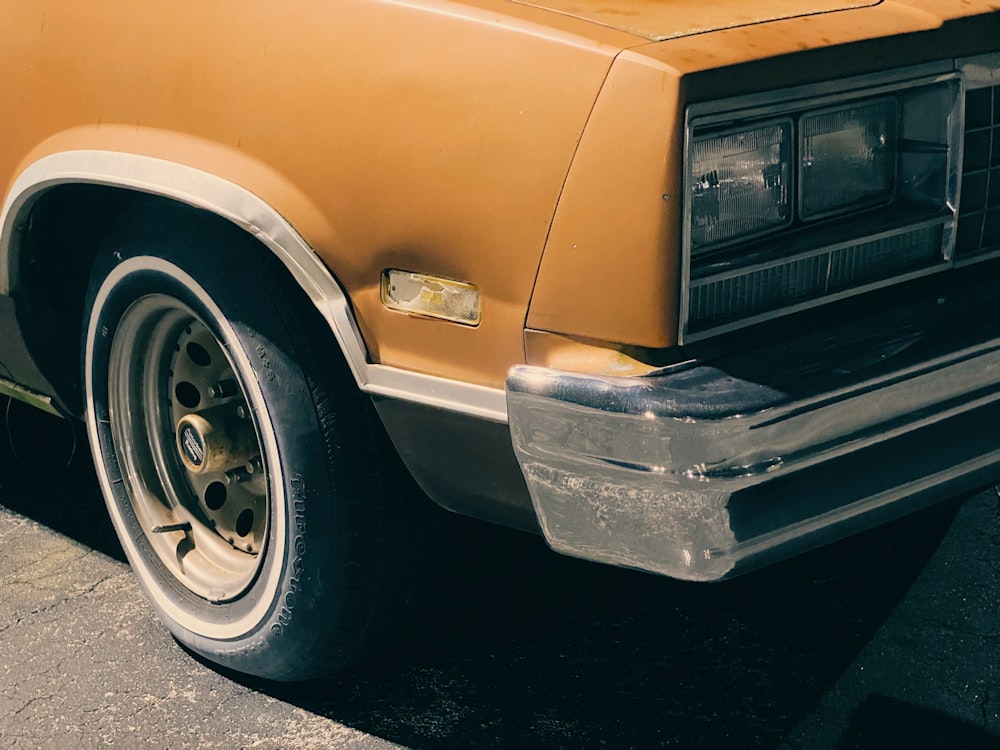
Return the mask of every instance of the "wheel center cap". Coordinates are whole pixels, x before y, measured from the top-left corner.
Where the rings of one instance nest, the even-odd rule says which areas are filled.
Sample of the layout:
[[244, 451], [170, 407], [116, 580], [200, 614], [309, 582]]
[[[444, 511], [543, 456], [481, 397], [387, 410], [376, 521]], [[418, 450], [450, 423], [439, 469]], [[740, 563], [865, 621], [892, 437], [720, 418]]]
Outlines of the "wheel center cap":
[[182, 428], [180, 436], [180, 442], [183, 452], [189, 463], [196, 467], [201, 467], [205, 456], [205, 448], [203, 438], [193, 425], [189, 424], [185, 424]]
[[239, 418], [235, 405], [225, 404], [182, 416], [176, 427], [176, 441], [178, 453], [186, 468], [193, 473], [202, 475], [226, 471], [243, 466], [260, 453], [252, 423], [248, 420]]

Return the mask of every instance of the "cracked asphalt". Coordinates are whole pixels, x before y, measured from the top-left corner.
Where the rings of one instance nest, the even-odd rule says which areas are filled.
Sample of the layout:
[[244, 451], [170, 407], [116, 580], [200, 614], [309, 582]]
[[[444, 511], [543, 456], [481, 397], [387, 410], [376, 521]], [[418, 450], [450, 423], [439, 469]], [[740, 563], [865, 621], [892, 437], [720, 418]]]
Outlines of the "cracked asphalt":
[[76, 437], [61, 423], [30, 424], [21, 415], [11, 429], [20, 461], [7, 454], [0, 477], [0, 747], [313, 748], [693, 747], [858, 748], [866, 746], [1000, 748], [1000, 506], [992, 490], [959, 500], [735, 581], [712, 585], [687, 584], [558, 557], [535, 538], [468, 522], [457, 522], [436, 603], [397, 650], [375, 664], [329, 680], [278, 686], [215, 671], [179, 648], [148, 609], [110, 529], [82, 447], [66, 469], [57, 469]]

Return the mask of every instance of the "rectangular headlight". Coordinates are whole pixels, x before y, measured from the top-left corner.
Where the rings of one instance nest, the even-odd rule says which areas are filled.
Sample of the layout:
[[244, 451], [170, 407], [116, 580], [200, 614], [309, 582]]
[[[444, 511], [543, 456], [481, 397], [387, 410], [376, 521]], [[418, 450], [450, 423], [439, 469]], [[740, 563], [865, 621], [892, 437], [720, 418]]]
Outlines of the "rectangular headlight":
[[756, 235], [787, 223], [791, 216], [789, 190], [790, 179], [791, 121], [786, 119], [698, 139], [693, 144], [690, 171], [692, 242], [694, 250]]
[[[693, 104], [687, 108], [685, 197], [682, 259], [681, 342], [685, 343], [847, 297], [943, 271], [953, 265], [962, 131], [962, 77], [948, 60], [880, 74]], [[970, 135], [993, 134], [993, 121], [981, 116], [983, 124]], [[970, 215], [967, 234], [976, 233], [978, 216]]]
[[896, 103], [894, 98], [886, 97], [805, 114], [800, 121], [801, 151], [800, 214], [803, 220], [889, 201], [892, 193], [896, 151]]

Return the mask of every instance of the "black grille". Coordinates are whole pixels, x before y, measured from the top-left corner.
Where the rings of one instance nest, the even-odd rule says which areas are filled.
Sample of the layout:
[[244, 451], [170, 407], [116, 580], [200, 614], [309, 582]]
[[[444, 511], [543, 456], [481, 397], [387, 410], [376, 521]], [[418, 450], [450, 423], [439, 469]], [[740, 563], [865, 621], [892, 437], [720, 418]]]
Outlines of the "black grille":
[[941, 238], [941, 225], [933, 225], [903, 231], [871, 241], [854, 243], [814, 255], [759, 269], [752, 269], [724, 278], [693, 282], [690, 295], [690, 315], [688, 331], [693, 332], [750, 318], [775, 309], [806, 303], [849, 289], [862, 289], [866, 285], [933, 265], [940, 258]]
[[966, 97], [964, 153], [958, 229], [955, 254], [958, 260], [1000, 251], [1000, 85], [968, 91]]

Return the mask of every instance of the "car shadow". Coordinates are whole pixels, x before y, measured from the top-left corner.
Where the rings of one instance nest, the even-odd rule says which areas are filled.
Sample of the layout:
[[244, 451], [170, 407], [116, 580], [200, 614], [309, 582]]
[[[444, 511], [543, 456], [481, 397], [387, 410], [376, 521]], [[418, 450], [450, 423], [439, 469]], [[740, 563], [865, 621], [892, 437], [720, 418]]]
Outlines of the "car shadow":
[[0, 487], [4, 492], [4, 506], [108, 556], [122, 562], [126, 560], [107, 513], [97, 484], [84, 425], [76, 421], [51, 416], [7, 397], [0, 397]]
[[[716, 584], [690, 584], [564, 558], [549, 551], [540, 539], [464, 521], [452, 555], [453, 566], [441, 582], [440, 602], [398, 651], [378, 664], [333, 679], [298, 685], [257, 685], [258, 689], [312, 712], [403, 745], [418, 747], [658, 747], [684, 743], [702, 747], [773, 746], [813, 707], [860, 652], [903, 597], [942, 538], [958, 508], [957, 501], [737, 580]], [[872, 735], [870, 715], [864, 713], [859, 737]]]
[[[464, 519], [454, 519], [447, 556], [431, 606], [394, 651], [377, 662], [331, 679], [277, 685], [229, 673], [231, 679], [302, 709], [402, 745], [423, 748], [537, 746], [553, 747], [776, 746], [816, 705], [877, 632], [923, 570], [962, 504], [957, 500], [741, 578], [717, 584], [690, 584], [566, 558], [551, 552], [540, 538]], [[10, 434], [19, 451], [0, 445], [4, 505], [117, 560], [125, 560], [100, 499], [79, 425], [46, 423], [34, 433], [25, 421]], [[951, 717], [876, 695], [859, 701], [839, 748], [895, 745], [902, 727], [929, 747], [940, 738], [965, 737], [964, 747], [985, 747], [996, 739]]]
[[855, 710], [850, 724], [834, 750], [852, 750], [868, 748], [902, 747], [932, 749], [995, 750], [998, 745], [997, 738], [983, 729], [931, 709], [877, 694], [871, 696]]

